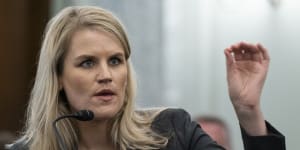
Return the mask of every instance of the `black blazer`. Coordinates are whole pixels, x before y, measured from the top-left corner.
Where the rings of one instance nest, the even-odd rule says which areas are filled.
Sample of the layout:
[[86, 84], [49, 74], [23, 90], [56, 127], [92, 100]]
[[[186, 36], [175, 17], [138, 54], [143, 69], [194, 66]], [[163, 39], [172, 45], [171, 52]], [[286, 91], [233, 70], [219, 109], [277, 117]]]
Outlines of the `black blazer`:
[[[152, 125], [152, 129], [157, 132], [170, 137], [167, 147], [163, 150], [224, 150], [224, 148], [220, 146], [209, 137], [201, 128], [196, 122], [191, 121], [190, 115], [182, 109], [166, 109], [159, 114], [155, 119]], [[267, 122], [266, 123], [268, 131], [268, 135], [264, 136], [250, 136], [246, 133], [244, 129], [241, 128], [243, 141], [245, 150], [285, 150], [285, 137]]]

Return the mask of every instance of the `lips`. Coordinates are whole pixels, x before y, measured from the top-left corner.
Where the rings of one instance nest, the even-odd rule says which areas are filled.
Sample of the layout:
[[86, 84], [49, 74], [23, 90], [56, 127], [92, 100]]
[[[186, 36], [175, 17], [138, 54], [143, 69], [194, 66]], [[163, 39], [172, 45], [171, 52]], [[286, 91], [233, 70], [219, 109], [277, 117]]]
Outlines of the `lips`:
[[98, 92], [93, 96], [95, 96], [101, 100], [106, 101], [111, 101], [114, 97], [116, 94], [115, 92], [109, 89], [104, 89]]

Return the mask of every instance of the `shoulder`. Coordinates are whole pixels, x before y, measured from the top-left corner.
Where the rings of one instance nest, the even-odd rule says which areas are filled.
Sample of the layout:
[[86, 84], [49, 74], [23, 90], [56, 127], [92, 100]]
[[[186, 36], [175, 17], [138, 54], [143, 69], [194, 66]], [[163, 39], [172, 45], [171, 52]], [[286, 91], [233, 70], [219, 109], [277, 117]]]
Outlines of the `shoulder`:
[[156, 132], [161, 135], [169, 138], [167, 149], [180, 149], [185, 150], [193, 148], [192, 145], [195, 145], [199, 136], [195, 136], [195, 135], [199, 135], [203, 137], [204, 133], [198, 125], [198, 124], [192, 121], [190, 115], [183, 109], [173, 108], [169, 108], [160, 112], [153, 121], [152, 124], [152, 129]]
[[148, 116], [148, 117], [150, 116], [154, 116], [158, 115], [158, 114], [168, 108], [162, 107], [152, 107], [150, 108], [146, 108], [135, 110], [135, 113], [142, 116]]
[[152, 124], [152, 129], [161, 135], [169, 137], [169, 141], [168, 146], [169, 149], [178, 149], [182, 150], [193, 149], [214, 149], [219, 150], [223, 149], [223, 148], [217, 145], [201, 128], [196, 122], [192, 121], [189, 113], [183, 109], [179, 109], [169, 108], [170, 109], [166, 109], [159, 114], [155, 119]]
[[184, 109], [178, 108], [168, 108], [164, 110], [159, 113], [154, 120], [154, 122], [159, 121], [166, 120], [164, 121], [169, 121], [173, 122], [182, 121], [186, 119], [190, 120], [190, 114], [186, 111]]
[[167, 108], [160, 112], [154, 119], [152, 123], [152, 128], [156, 130], [161, 133], [171, 132], [169, 131], [174, 130], [180, 129], [179, 130], [186, 126], [191, 124], [191, 118], [188, 112], [187, 113], [184, 109], [176, 108]]
[[160, 113], [157, 117], [158, 119], [161, 118], [168, 117], [172, 117], [173, 119], [178, 117], [181, 116], [186, 116], [186, 117], [190, 116], [188, 112], [181, 108], [167, 108], [162, 111]]

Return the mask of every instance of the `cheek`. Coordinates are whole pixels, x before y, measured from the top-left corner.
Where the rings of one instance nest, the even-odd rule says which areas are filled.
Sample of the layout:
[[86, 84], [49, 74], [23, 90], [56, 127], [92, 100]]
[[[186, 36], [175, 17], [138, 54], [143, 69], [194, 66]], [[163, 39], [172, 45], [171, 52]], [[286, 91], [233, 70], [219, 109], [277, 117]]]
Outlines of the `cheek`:
[[119, 82], [119, 86], [122, 87], [123, 92], [125, 93], [126, 87], [127, 89], [128, 81], [127, 70], [125, 71], [121, 74], [120, 73]]
[[78, 75], [76, 76], [70, 76], [66, 78], [63, 83], [63, 88], [65, 91], [67, 98], [68, 101], [71, 107], [72, 108], [76, 110], [83, 109], [81, 108], [86, 106], [85, 101], [86, 103], [89, 95], [89, 84], [87, 83], [91, 82], [87, 79], [87, 76], [83, 77], [83, 76]]
[[128, 70], [124, 69], [121, 72], [119, 69], [119, 71], [115, 73], [115, 80], [116, 85], [118, 88], [120, 95], [120, 100], [122, 103], [123, 104], [125, 100], [126, 90], [128, 86], [127, 71]]

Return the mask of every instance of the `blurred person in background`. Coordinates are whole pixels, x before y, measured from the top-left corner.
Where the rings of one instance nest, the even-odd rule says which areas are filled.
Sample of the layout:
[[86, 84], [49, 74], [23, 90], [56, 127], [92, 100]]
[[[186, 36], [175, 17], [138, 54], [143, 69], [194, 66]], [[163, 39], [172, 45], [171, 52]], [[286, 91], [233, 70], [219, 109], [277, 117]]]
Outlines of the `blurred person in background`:
[[231, 139], [229, 130], [226, 123], [221, 119], [217, 117], [213, 116], [205, 115], [207, 116], [197, 116], [195, 120], [208, 135], [219, 144], [225, 148], [227, 150], [231, 150]]

